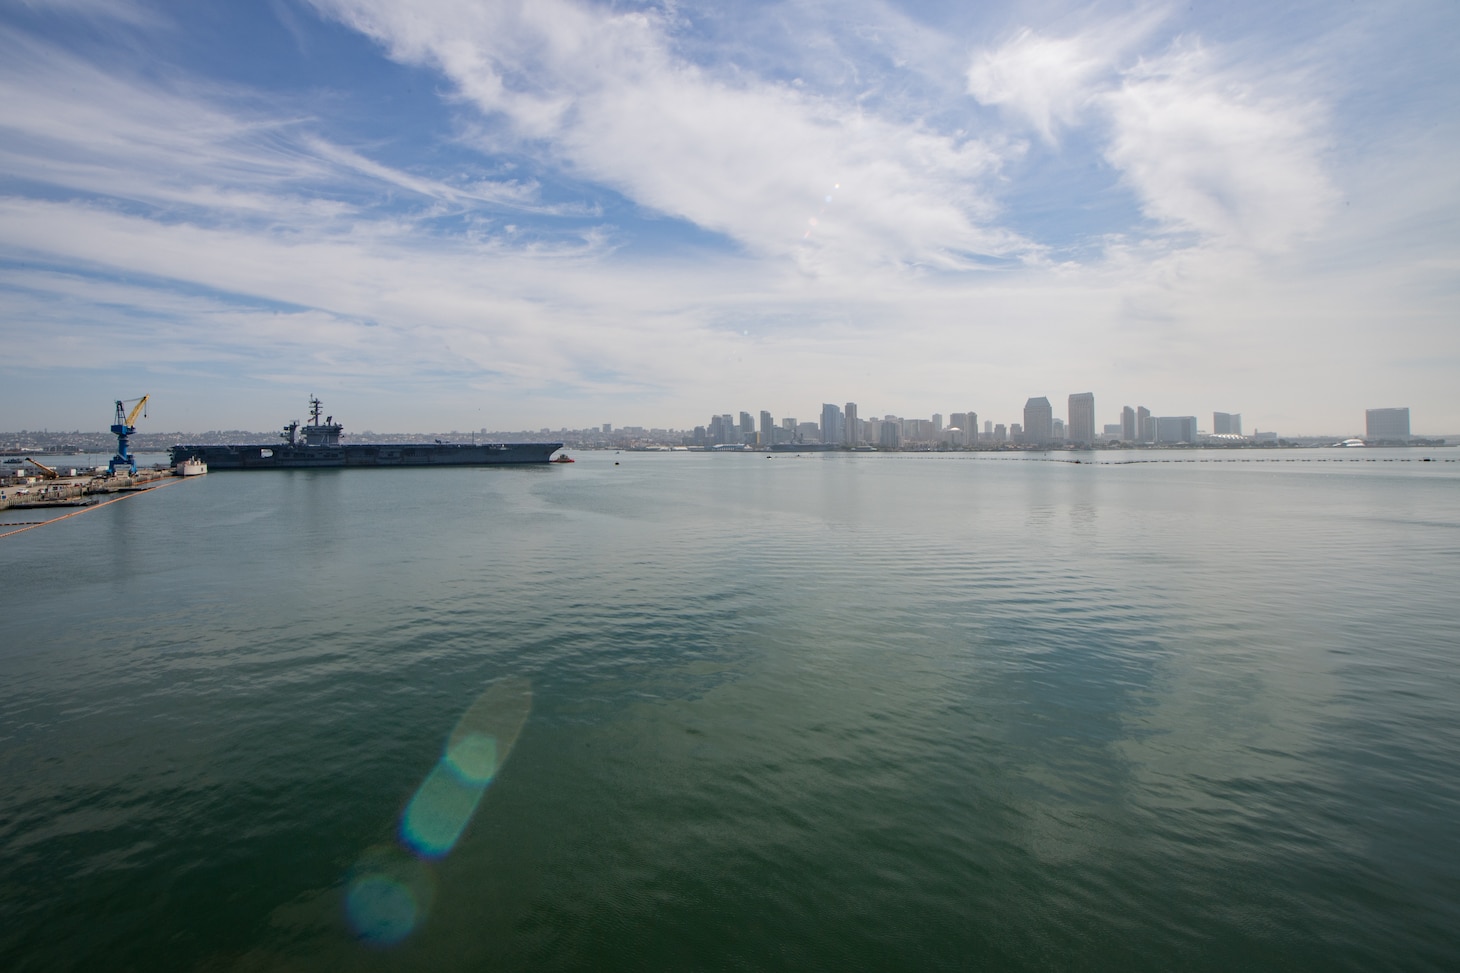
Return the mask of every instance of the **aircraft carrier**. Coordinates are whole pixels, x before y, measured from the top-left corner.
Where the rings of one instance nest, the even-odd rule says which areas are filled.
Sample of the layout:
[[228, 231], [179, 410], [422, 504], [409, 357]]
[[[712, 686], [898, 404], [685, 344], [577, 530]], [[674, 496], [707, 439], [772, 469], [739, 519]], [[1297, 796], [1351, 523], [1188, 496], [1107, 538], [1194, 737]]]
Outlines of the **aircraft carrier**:
[[173, 465], [192, 459], [206, 463], [209, 471], [314, 468], [448, 466], [476, 466], [547, 463], [563, 443], [418, 443], [382, 444], [341, 442], [342, 425], [329, 416], [321, 420], [321, 401], [310, 396], [310, 423], [302, 425], [296, 420], [284, 428], [278, 443], [221, 445], [211, 444], [177, 444], [169, 450]]

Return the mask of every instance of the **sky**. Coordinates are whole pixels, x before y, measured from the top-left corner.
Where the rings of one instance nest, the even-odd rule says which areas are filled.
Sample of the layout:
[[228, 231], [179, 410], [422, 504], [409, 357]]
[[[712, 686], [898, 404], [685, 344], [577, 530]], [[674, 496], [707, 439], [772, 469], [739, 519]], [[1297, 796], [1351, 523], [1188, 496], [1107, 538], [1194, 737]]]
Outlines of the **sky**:
[[1460, 5], [1450, 0], [1269, 3], [866, 2], [362, 0], [6, 0], [0, 4], [0, 429], [105, 430], [116, 400], [151, 395], [141, 431], [279, 428], [318, 395], [348, 433], [639, 425], [685, 428], [740, 410], [815, 421], [823, 402], [857, 402], [862, 417], [975, 411], [992, 422], [1020, 422], [1027, 397], [1046, 395], [1061, 416], [1069, 393], [1094, 392], [1098, 424], [1116, 422], [1123, 404], [1170, 416], [1242, 412], [1245, 432], [1362, 433], [1366, 407], [1410, 406], [1414, 433], [1460, 433], [1460, 75]]

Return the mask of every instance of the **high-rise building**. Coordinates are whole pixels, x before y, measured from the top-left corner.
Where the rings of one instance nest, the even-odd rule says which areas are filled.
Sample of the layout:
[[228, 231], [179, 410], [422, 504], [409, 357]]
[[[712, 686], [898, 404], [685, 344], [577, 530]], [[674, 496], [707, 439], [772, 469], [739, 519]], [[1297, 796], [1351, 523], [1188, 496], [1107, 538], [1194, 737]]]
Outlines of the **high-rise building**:
[[774, 419], [769, 411], [763, 410], [760, 413], [760, 440], [759, 445], [768, 447], [775, 443], [775, 432]]
[[1067, 441], [1066, 426], [1065, 421], [1057, 416], [1052, 419], [1052, 426], [1051, 443], [1061, 443]]
[[1155, 424], [1152, 418], [1150, 411], [1143, 406], [1138, 406], [1136, 410], [1136, 441], [1142, 443], [1150, 443], [1155, 441]]
[[1052, 408], [1047, 397], [1029, 397], [1024, 408], [1024, 442], [1031, 445], [1043, 446], [1049, 444], [1053, 435], [1053, 421]]
[[[993, 439], [995, 434], [994, 425], [991, 420], [985, 420], [983, 433], [986, 439]], [[1003, 439], [1001, 435], [999, 439]]]
[[1007, 429], [1003, 423], [994, 425], [990, 435], [993, 441], [1001, 443], [1007, 441]]
[[821, 415], [820, 431], [821, 441], [825, 443], [839, 443], [842, 439], [843, 415], [841, 409], [834, 404], [823, 404]]
[[739, 427], [739, 441], [746, 444], [754, 444], [755, 440], [755, 427], [753, 418], [749, 412], [742, 411], [739, 416], [740, 420]]
[[1122, 408], [1121, 419], [1121, 429], [1120, 438], [1126, 442], [1136, 442], [1136, 413], [1131, 407], [1126, 406]]
[[1095, 425], [1095, 406], [1093, 392], [1070, 394], [1068, 401], [1068, 413], [1069, 417], [1068, 432], [1068, 440], [1078, 445], [1089, 445], [1096, 442]]
[[950, 415], [950, 424], [947, 437], [950, 444], [957, 446], [967, 446], [974, 445], [978, 440], [977, 426], [978, 418], [975, 412], [959, 412]]
[[843, 421], [844, 425], [844, 434], [842, 440], [846, 445], [858, 445], [862, 440], [862, 431], [858, 413], [857, 403], [849, 402], [845, 406]]
[[1197, 420], [1193, 415], [1183, 417], [1159, 417], [1155, 419], [1156, 429], [1156, 442], [1173, 444], [1182, 443], [1191, 444], [1197, 442]]
[[944, 438], [951, 445], [964, 445], [968, 421], [968, 413], [956, 412], [949, 415], [949, 425], [945, 431]]
[[1379, 408], [1366, 410], [1366, 439], [1380, 440], [1407, 441], [1410, 437], [1410, 411], [1408, 407], [1400, 408]]
[[1241, 415], [1218, 412], [1214, 412], [1212, 432], [1215, 435], [1241, 435]]

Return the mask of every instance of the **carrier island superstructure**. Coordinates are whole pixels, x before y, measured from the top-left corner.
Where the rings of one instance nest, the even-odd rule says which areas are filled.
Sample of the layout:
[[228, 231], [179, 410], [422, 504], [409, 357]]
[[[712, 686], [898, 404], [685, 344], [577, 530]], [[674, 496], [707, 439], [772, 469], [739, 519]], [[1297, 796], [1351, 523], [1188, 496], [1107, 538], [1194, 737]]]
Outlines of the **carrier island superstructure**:
[[310, 396], [310, 422], [302, 425], [297, 420], [285, 426], [278, 443], [221, 445], [205, 444], [178, 444], [170, 449], [173, 465], [192, 458], [206, 463], [210, 471], [304, 468], [440, 466], [476, 466], [547, 463], [563, 443], [379, 443], [341, 443], [342, 426], [330, 415], [321, 420], [322, 406], [320, 400]]

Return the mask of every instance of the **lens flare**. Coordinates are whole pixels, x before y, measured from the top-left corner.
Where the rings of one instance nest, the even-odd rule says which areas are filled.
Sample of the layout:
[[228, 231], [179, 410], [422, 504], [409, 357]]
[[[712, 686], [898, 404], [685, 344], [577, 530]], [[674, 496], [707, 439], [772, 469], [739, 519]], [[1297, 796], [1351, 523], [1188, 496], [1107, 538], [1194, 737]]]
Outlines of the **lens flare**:
[[449, 738], [444, 754], [413, 796], [401, 818], [399, 832], [402, 842], [424, 858], [437, 859], [450, 852], [471, 820], [484, 793], [507, 758], [531, 708], [531, 686], [526, 680], [514, 678], [495, 683], [480, 695], [461, 717]]
[[368, 850], [357, 862], [347, 885], [345, 904], [347, 917], [353, 930], [362, 941], [374, 946], [392, 946], [402, 941], [411, 934], [429, 909], [434, 897], [434, 886], [431, 875], [424, 865], [393, 846], [380, 846]]
[[345, 912], [356, 935], [367, 944], [384, 947], [401, 943], [426, 919], [434, 896], [434, 885], [429, 863], [445, 857], [453, 849], [468, 826], [488, 788], [507, 759], [532, 707], [531, 684], [525, 679], [514, 677], [495, 682], [471, 704], [455, 725], [442, 755], [408, 802], [398, 824], [399, 847], [372, 848], [361, 856], [350, 876], [345, 893]]

